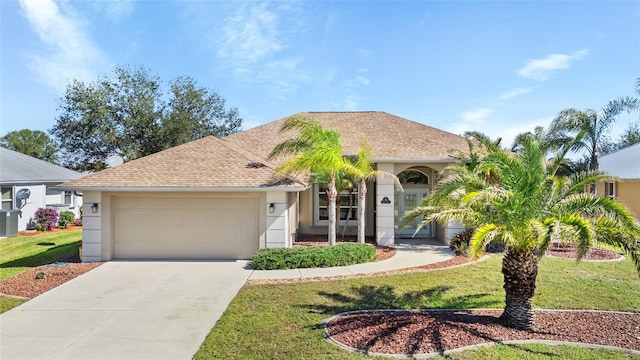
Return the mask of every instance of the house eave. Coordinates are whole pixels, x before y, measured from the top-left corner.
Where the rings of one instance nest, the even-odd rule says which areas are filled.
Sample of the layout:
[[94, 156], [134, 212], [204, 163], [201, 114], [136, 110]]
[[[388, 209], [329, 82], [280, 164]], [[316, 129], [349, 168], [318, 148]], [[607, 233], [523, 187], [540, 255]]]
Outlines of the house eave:
[[72, 191], [85, 191], [118, 192], [256, 192], [279, 191], [300, 192], [309, 189], [311, 185], [301, 185], [297, 186], [250, 186], [228, 187], [191, 187], [169, 186], [56, 186], [51, 188], [55, 190]]

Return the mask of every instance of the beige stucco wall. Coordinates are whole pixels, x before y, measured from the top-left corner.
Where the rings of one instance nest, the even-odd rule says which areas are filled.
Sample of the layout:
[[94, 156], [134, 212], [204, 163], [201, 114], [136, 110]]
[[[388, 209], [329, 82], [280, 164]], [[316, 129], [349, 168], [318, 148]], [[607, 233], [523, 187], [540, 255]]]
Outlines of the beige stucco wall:
[[626, 205], [628, 209], [632, 211], [638, 220], [640, 220], [640, 180], [621, 180], [616, 183], [616, 199], [620, 202]]

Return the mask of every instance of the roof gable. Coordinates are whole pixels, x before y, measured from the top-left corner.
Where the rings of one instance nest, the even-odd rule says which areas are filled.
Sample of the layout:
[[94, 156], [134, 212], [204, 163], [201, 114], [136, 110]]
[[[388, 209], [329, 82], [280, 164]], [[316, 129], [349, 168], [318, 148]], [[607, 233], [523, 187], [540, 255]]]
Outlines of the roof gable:
[[[363, 136], [366, 136], [372, 148], [372, 158], [376, 161], [394, 161], [429, 160], [436, 161], [451, 160], [451, 151], [457, 151], [468, 152], [468, 144], [464, 137], [444, 131], [383, 112], [304, 112], [299, 114], [313, 119], [321, 123], [324, 128], [340, 132], [344, 155], [356, 155], [362, 143]], [[254, 153], [266, 158], [276, 145], [295, 135], [295, 132], [280, 133], [280, 129], [286, 118], [284, 118], [226, 137], [226, 139], [243, 147], [251, 148]]]
[[181, 188], [192, 189], [242, 189], [281, 186], [301, 187], [306, 185], [291, 179], [284, 179], [275, 172], [274, 166], [267, 163], [260, 158], [230, 142], [211, 136], [188, 143], [113, 167], [61, 185], [61, 188], [88, 188], [121, 190], [125, 188], [152, 189], [156, 190]]
[[49, 183], [60, 183], [75, 179], [80, 178], [83, 174], [24, 154], [4, 148], [0, 147], [0, 183], [5, 184]]
[[599, 162], [599, 170], [620, 178], [623, 179], [640, 179], [640, 143], [622, 149], [610, 154], [605, 155], [600, 157]]

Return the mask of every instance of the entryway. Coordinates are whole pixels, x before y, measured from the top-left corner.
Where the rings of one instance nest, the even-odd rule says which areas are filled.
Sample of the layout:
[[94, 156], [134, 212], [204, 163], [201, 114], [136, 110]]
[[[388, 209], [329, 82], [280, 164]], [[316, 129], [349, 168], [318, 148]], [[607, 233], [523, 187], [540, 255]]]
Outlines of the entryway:
[[422, 205], [422, 200], [430, 194], [430, 182], [429, 176], [425, 173], [427, 169], [414, 169], [410, 168], [401, 172], [398, 176], [403, 187], [404, 191], [396, 191], [394, 198], [395, 214], [395, 237], [399, 239], [406, 238], [432, 238], [435, 236], [432, 224], [425, 226], [416, 233], [416, 230], [422, 221], [422, 218], [417, 218], [406, 227], [399, 229], [398, 225], [406, 214], [418, 207]]

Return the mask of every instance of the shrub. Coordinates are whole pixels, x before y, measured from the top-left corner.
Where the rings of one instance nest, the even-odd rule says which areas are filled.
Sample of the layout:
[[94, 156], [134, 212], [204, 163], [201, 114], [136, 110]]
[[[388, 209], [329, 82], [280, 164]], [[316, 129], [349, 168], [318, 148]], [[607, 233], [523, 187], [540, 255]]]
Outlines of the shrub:
[[264, 270], [287, 269], [303, 268], [326, 267], [343, 266], [362, 263], [373, 261], [377, 258], [377, 252], [375, 247], [364, 244], [347, 243], [334, 246], [320, 246], [293, 248], [272, 248], [259, 250], [253, 257], [252, 266], [254, 270]]
[[40, 231], [45, 231], [43, 230], [50, 231], [56, 225], [58, 218], [58, 214], [55, 210], [46, 208], [38, 208], [34, 215], [34, 219], [36, 223], [36, 229]]
[[[468, 256], [468, 253], [470, 242], [475, 231], [475, 229], [467, 229], [455, 235], [451, 242], [449, 247], [458, 255]], [[503, 252], [505, 248], [504, 242], [500, 239], [497, 239], [487, 244], [486, 243], [485, 252], [498, 253]]]
[[474, 232], [474, 229], [467, 229], [455, 235], [451, 241], [449, 248], [454, 251], [457, 255], [461, 255], [468, 256], [468, 250], [470, 241]]
[[63, 229], [67, 228], [69, 224], [73, 222], [75, 218], [75, 214], [71, 211], [64, 211], [59, 214], [58, 223], [58, 228]]
[[74, 225], [78, 226], [82, 226], [82, 220], [81, 218], [77, 218], [73, 220], [74, 224]]

